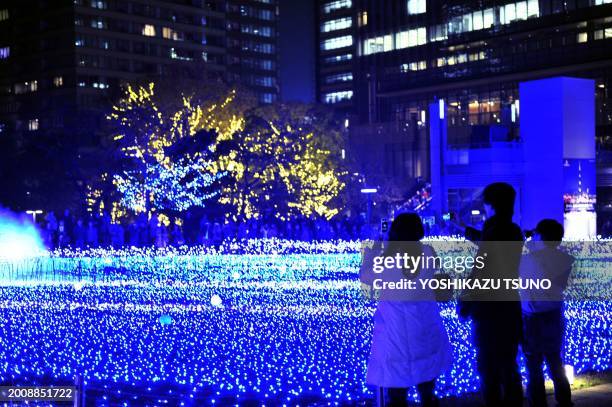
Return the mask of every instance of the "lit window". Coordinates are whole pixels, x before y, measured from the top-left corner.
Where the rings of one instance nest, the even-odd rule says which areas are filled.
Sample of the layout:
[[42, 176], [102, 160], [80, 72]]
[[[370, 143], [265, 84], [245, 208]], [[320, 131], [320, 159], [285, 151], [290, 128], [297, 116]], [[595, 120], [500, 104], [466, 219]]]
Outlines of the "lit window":
[[92, 0], [91, 2], [91, 6], [92, 8], [103, 9], [107, 9], [107, 6], [106, 1], [96, 0]]
[[477, 11], [473, 13], [472, 18], [472, 24], [473, 30], [480, 30], [484, 28], [483, 14], [482, 11]]
[[400, 72], [405, 73], [411, 71], [415, 71], [424, 70], [428, 67], [426, 61], [422, 60], [422, 61], [407, 63], [409, 64], [402, 64], [400, 67]]
[[39, 129], [39, 121], [36, 117], [35, 119], [30, 119], [28, 122], [28, 130], [31, 131], [35, 131]]
[[325, 62], [328, 63], [336, 63], [340, 62], [349, 61], [352, 59], [352, 54], [343, 54], [341, 55], [336, 55], [330, 56], [325, 58]]
[[8, 9], [0, 9], [0, 21], [3, 21], [8, 19], [9, 17], [9, 13]]
[[538, 17], [539, 15], [539, 1], [537, 0], [528, 0], [527, 5], [527, 17], [529, 18], [534, 17]]
[[577, 42], [580, 43], [584, 43], [588, 41], [587, 33], [586, 32], [582, 32], [577, 34]]
[[604, 37], [607, 38], [612, 38], [612, 28], [605, 28], [604, 33]]
[[492, 8], [488, 8], [490, 9], [485, 9], [483, 13], [483, 28], [486, 29], [491, 27], [494, 25], [495, 17], [494, 9]]
[[352, 26], [352, 17], [346, 17], [338, 19], [327, 21], [322, 24], [321, 31], [323, 32], [327, 32], [344, 29], [348, 28]]
[[517, 20], [526, 20], [528, 15], [527, 10], [527, 1], [524, 1], [516, 3], [516, 16]]
[[341, 73], [328, 76], [325, 78], [325, 82], [329, 84], [334, 83], [352, 81], [353, 79], [353, 74], [350, 72], [344, 72], [346, 73]]
[[426, 0], [408, 0], [407, 5], [408, 14], [412, 15], [417, 14], [425, 13], [426, 11]]
[[7, 59], [10, 55], [10, 47], [6, 46], [7, 47], [0, 47], [0, 59]]
[[422, 28], [414, 29], [402, 32], [396, 34], [396, 49], [400, 49], [425, 44], [426, 42], [426, 30], [423, 26]]
[[366, 26], [368, 23], [368, 12], [366, 11], [364, 11], [360, 13], [359, 18], [359, 26]]
[[603, 30], [598, 30], [594, 31], [594, 39], [596, 40], [600, 40], [604, 38], [603, 35]]
[[352, 1], [350, 0], [338, 0], [340, 1], [335, 1], [328, 3], [323, 6], [325, 14], [326, 13], [330, 13], [336, 10], [353, 7], [352, 6]]
[[363, 52], [364, 55], [368, 55], [376, 53], [383, 52], [384, 48], [384, 40], [382, 36], [381, 37], [377, 37], [368, 39], [364, 41], [364, 45]]
[[142, 29], [142, 35], [152, 37], [154, 37], [156, 34], [155, 26], [154, 26], [150, 24], [145, 24]]
[[183, 41], [184, 37], [183, 33], [179, 32], [167, 27], [163, 27], [162, 30], [162, 37], [166, 39], [169, 39], [179, 41]]
[[273, 33], [273, 31], [271, 27], [265, 26], [243, 25], [241, 27], [241, 32], [254, 35], [267, 37], [271, 37]]
[[324, 102], [327, 103], [335, 103], [351, 99], [353, 95], [353, 91], [340, 91], [338, 92], [334, 92], [328, 93], [324, 95]]
[[63, 86], [63, 77], [61, 76], [57, 76], [53, 78], [53, 83], [55, 87], [59, 87]]
[[353, 45], [353, 37], [349, 35], [350, 36], [345, 36], [328, 39], [321, 43], [321, 50], [329, 50], [346, 47]]
[[91, 22], [90, 24], [92, 28], [102, 29], [106, 28], [106, 23], [105, 21], [101, 19], [96, 19], [98, 20], [91, 20]]
[[516, 20], [516, 8], [514, 3], [511, 3], [500, 7], [500, 20], [501, 24], [508, 24]]
[[434, 42], [437, 41], [442, 41], [447, 39], [448, 38], [447, 33], [447, 27], [444, 23], [439, 25], [435, 25], [430, 27], [430, 41]]
[[32, 81], [17, 83], [14, 86], [15, 90], [15, 94], [21, 94], [30, 92], [34, 92], [38, 90], [38, 83], [35, 79], [34, 81]]
[[270, 93], [264, 93], [259, 95], [259, 99], [261, 103], [273, 103], [275, 99], [275, 95]]

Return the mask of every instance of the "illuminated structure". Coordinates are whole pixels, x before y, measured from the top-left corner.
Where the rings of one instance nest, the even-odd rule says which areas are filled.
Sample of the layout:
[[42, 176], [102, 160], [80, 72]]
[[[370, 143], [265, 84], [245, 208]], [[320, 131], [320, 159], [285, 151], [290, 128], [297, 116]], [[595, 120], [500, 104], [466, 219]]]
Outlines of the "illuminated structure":
[[543, 218], [548, 217], [564, 223], [566, 236], [573, 237], [591, 238], [596, 236], [595, 191], [595, 102], [593, 97], [595, 85], [593, 80], [560, 77], [520, 83], [521, 117], [520, 119], [524, 153], [524, 174], [522, 186], [523, 198], [521, 202], [521, 221], [524, 226], [531, 228]]
[[[479, 193], [491, 180], [507, 182], [515, 187], [517, 194], [514, 219], [526, 229], [532, 229], [542, 218], [553, 218], [565, 224], [567, 238], [595, 238], [595, 193], [594, 80], [560, 77], [520, 83], [520, 99], [511, 105], [511, 116], [517, 123], [520, 115], [521, 139], [495, 139], [496, 134], [491, 130], [485, 143], [474, 145], [455, 146], [448, 139], [448, 111], [444, 99], [430, 105], [430, 146], [431, 174], [433, 194], [438, 197], [433, 204], [434, 212], [438, 215], [452, 210], [465, 220], [473, 211], [479, 208]], [[458, 197], [457, 191], [463, 194]]]
[[[390, 180], [407, 189], [417, 176], [430, 180], [429, 124], [429, 105], [441, 99], [446, 101], [449, 149], [481, 148], [502, 141], [520, 140], [522, 136], [518, 118], [519, 82], [559, 76], [595, 79], [595, 133], [597, 148], [597, 183], [600, 211], [605, 212], [606, 204], [612, 201], [611, 135], [612, 115], [611, 110], [612, 64], [608, 56], [612, 35], [609, 19], [612, 15], [612, 4], [604, 0], [577, 0], [471, 1], [411, 0], [394, 1], [354, 0], [318, 0], [319, 53], [317, 62], [318, 100], [340, 108], [340, 112], [350, 118], [352, 149], [349, 153], [356, 157], [369, 181]], [[461, 208], [471, 199], [472, 192], [459, 188], [448, 192], [452, 208]]]
[[253, 1], [228, 0], [160, 1], [153, 2], [100, 0], [82, 0], [55, 2], [27, 2], [12, 0], [0, 4], [0, 132], [32, 134], [47, 132], [80, 136], [78, 141], [94, 140], [95, 132], [104, 120], [100, 113], [120, 91], [119, 84], [149, 77], [194, 77], [201, 80], [219, 76], [252, 89], [263, 103], [274, 102], [278, 96], [277, 73], [277, 0]]

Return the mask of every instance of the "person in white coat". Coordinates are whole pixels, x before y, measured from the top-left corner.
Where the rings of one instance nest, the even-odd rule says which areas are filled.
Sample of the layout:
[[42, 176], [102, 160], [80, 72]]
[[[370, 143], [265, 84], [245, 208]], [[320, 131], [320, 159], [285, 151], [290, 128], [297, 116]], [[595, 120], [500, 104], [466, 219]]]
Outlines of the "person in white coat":
[[[380, 290], [380, 297], [374, 316], [373, 340], [367, 369], [366, 384], [380, 387], [383, 406], [406, 406], [409, 387], [416, 386], [422, 406], [436, 406], [438, 402], [434, 393], [435, 381], [438, 376], [449, 370], [452, 364], [452, 352], [447, 333], [444, 327], [434, 291], [425, 289]], [[429, 256], [435, 255], [431, 247], [424, 245], [419, 241], [424, 237], [424, 227], [418, 214], [406, 213], [397, 216], [392, 223], [389, 231], [388, 240], [383, 256], [393, 257], [399, 254], [407, 253], [412, 256], [424, 255]], [[418, 279], [433, 279], [435, 270], [424, 268], [408, 274], [405, 270], [384, 270], [383, 279], [387, 282], [410, 278], [420, 286]]]

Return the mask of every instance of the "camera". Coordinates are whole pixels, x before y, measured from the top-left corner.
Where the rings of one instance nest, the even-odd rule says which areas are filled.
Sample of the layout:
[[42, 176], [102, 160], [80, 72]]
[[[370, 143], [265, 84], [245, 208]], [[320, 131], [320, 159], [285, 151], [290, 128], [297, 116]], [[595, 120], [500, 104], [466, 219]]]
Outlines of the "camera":
[[389, 224], [388, 219], [384, 218], [382, 219], [381, 220], [381, 233], [387, 233], [389, 228]]

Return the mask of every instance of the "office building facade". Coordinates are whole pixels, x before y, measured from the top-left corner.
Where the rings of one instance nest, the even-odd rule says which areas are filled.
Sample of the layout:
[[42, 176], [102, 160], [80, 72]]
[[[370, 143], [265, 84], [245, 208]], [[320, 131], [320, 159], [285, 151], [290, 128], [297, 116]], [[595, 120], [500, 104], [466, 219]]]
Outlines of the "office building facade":
[[[318, 101], [339, 107], [340, 113], [351, 117], [351, 143], [363, 171], [376, 181], [392, 179], [396, 184], [408, 185], [416, 178], [430, 179], [429, 133], [430, 105], [441, 99], [446, 105], [449, 148], [457, 150], [457, 166], [469, 165], [469, 150], [485, 149], [496, 143], [521, 143], [519, 82], [561, 76], [593, 79], [595, 83], [596, 117], [596, 133], [598, 169], [597, 179], [600, 208], [609, 200], [612, 177], [610, 167], [612, 144], [612, 61], [609, 57], [612, 41], [612, 2], [604, 0], [452, 1], [422, 0], [381, 1], [369, 0], [347, 0], [343, 1], [318, 1], [319, 53], [317, 63]], [[451, 207], [458, 207], [473, 196], [470, 191], [450, 191]], [[348, 80], [329, 86], [338, 73]], [[338, 61], [335, 69], [329, 64], [335, 57]], [[342, 55], [352, 55], [344, 62]]]
[[276, 0], [239, 1], [235, 0], [154, 0], [150, 1], [128, 0], [74, 0], [27, 2], [13, 0], [0, 4], [0, 129], [4, 133], [16, 132], [24, 134], [56, 129], [60, 132], [74, 132], [100, 124], [104, 119], [100, 112], [118, 96], [121, 84], [146, 78], [173, 77], [184, 68], [204, 71], [212, 78], [222, 78], [230, 83], [243, 85], [252, 90], [263, 104], [273, 102], [278, 98], [276, 47], [276, 23], [278, 16]]

